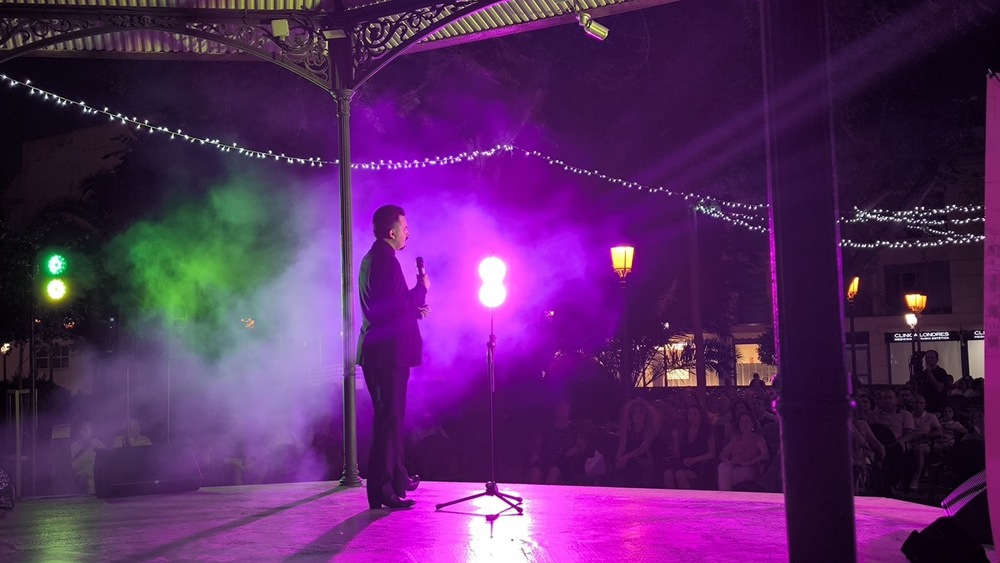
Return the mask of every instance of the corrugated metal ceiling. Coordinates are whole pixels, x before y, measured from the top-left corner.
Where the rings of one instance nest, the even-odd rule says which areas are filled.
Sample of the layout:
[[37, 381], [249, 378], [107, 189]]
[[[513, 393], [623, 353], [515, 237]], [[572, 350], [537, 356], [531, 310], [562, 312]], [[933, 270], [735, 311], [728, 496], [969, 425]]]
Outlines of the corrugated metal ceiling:
[[[421, 50], [519, 32], [524, 30], [575, 22], [572, 12], [584, 9], [596, 17], [667, 3], [675, 0], [506, 0], [454, 22], [424, 39], [417, 47]], [[0, 27], [10, 16], [3, 13], [7, 6], [47, 8], [86, 7], [92, 8], [187, 9], [223, 10], [237, 14], [247, 11], [340, 11], [346, 13], [362, 8], [382, 7], [391, 9], [393, 4], [414, 5], [410, 2], [357, 0], [343, 0], [335, 4], [327, 0], [0, 0]], [[71, 56], [89, 52], [93, 54], [163, 56], [187, 54], [226, 56], [240, 56], [240, 50], [205, 39], [158, 31], [138, 30], [83, 38], [46, 47], [35, 55]], [[0, 45], [0, 50], [13, 50], [23, 45], [27, 38], [16, 35], [5, 45]], [[390, 49], [398, 42], [398, 37], [387, 44]], [[398, 19], [401, 15], [389, 16], [389, 20]]]

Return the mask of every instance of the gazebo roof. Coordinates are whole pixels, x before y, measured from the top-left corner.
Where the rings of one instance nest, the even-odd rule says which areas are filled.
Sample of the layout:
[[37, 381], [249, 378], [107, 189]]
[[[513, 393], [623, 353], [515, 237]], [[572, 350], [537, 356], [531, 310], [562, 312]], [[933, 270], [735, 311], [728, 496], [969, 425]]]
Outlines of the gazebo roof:
[[[175, 35], [136, 24], [134, 29], [122, 29], [121, 18], [166, 18], [179, 14], [197, 18], [226, 19], [236, 22], [249, 17], [255, 21], [280, 20], [292, 14], [322, 18], [332, 28], [346, 31], [374, 23], [385, 36], [384, 48], [390, 52], [409, 38], [408, 34], [395, 32], [399, 26], [417, 30], [434, 26], [440, 27], [417, 41], [409, 50], [426, 50], [576, 22], [576, 13], [584, 11], [594, 18], [670, 3], [677, 0], [454, 0], [436, 2], [429, 0], [254, 0], [0, 0], [0, 54], [19, 49], [37, 38], [23, 31], [23, 19], [93, 18], [103, 20], [118, 17], [116, 33], [93, 35], [46, 45], [23, 54], [34, 56], [85, 56], [179, 58], [193, 55], [233, 59], [247, 57], [246, 53], [238, 47], [186, 35]], [[460, 11], [470, 12], [442, 26], [443, 19], [458, 16]]]

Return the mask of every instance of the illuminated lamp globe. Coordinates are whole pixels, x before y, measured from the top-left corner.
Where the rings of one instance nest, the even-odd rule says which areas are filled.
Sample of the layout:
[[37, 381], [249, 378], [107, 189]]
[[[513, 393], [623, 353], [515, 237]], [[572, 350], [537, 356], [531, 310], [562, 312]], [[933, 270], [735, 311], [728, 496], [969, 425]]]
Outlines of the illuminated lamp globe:
[[59, 254], [55, 254], [50, 256], [46, 264], [46, 268], [51, 275], [59, 275], [65, 272], [67, 268], [67, 263], [65, 258]]
[[484, 306], [492, 309], [500, 306], [505, 302], [507, 295], [507, 290], [504, 284], [487, 284], [480, 288], [479, 293], [479, 297], [480, 301]]
[[484, 283], [500, 283], [505, 277], [507, 270], [505, 263], [499, 258], [492, 256], [483, 260], [480, 264], [478, 270], [479, 275]]
[[67, 287], [65, 282], [60, 279], [53, 279], [46, 286], [46, 294], [51, 300], [56, 301], [63, 299], [67, 293]]

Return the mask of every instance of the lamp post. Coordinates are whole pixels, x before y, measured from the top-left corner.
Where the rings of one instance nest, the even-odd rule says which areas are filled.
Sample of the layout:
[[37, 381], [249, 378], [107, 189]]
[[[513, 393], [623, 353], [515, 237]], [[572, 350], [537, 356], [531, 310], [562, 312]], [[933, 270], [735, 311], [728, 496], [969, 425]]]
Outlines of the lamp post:
[[[927, 300], [927, 296], [923, 294], [914, 292], [905, 295], [905, 301], [913, 316], [913, 321], [911, 325], [911, 329], [914, 333], [915, 341], [915, 351], [921, 351], [921, 346], [919, 334], [915, 329], [917, 322], [917, 318], [926, 307]], [[910, 324], [909, 314], [907, 316], [907, 323]]]
[[855, 321], [854, 300], [858, 293], [859, 289], [859, 276], [854, 276], [851, 281], [848, 288], [847, 293], [848, 310], [850, 322], [851, 357], [852, 377], [852, 381], [857, 377], [855, 327]]
[[622, 245], [611, 248], [611, 256], [613, 268], [618, 275], [622, 292], [623, 310], [620, 327], [622, 346], [621, 366], [619, 375], [621, 384], [628, 387], [632, 387], [631, 376], [631, 346], [628, 323], [627, 308], [627, 277], [631, 273], [635, 247]]
[[918, 323], [918, 319], [916, 314], [912, 313], [908, 313], [904, 315], [904, 319], [906, 323], [911, 329], [911, 354], [915, 353], [917, 349], [917, 338], [915, 330]]

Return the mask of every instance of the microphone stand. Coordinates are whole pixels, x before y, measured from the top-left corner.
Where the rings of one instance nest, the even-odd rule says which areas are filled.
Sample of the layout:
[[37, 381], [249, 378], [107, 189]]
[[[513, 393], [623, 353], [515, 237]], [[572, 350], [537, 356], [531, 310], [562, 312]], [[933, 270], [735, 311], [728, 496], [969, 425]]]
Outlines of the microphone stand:
[[523, 514], [522, 498], [500, 492], [496, 480], [495, 417], [495, 380], [494, 353], [496, 345], [496, 337], [494, 333], [494, 314], [491, 308], [490, 317], [491, 331], [487, 345], [487, 362], [489, 386], [490, 408], [490, 439], [491, 461], [491, 480], [485, 484], [485, 492], [480, 493], [436, 505], [436, 510], [467, 501], [486, 496], [493, 496], [499, 498], [510, 506], [504, 510], [515, 509], [519, 514]]

